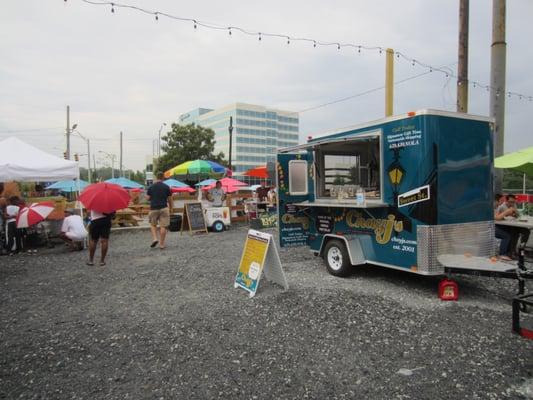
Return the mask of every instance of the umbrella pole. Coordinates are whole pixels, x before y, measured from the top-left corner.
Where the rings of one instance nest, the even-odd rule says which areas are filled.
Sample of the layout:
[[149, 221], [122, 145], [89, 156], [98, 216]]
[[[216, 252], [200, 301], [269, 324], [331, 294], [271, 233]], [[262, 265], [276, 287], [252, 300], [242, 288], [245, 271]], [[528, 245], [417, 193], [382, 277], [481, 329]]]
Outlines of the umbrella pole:
[[524, 172], [523, 177], [523, 193], [525, 196], [526, 192], [526, 175]]

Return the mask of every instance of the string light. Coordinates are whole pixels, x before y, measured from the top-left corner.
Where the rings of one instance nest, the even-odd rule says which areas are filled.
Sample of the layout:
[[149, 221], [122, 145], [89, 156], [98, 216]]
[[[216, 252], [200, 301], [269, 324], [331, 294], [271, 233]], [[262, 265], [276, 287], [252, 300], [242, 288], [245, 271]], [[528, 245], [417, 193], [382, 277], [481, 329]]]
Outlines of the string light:
[[[237, 31], [245, 35], [252, 36], [257, 36], [258, 41], [262, 41], [262, 36], [267, 36], [275, 38], [286, 39], [286, 43], [289, 44], [293, 41], [307, 42], [312, 43], [314, 48], [321, 46], [337, 46], [338, 51], [343, 46], [356, 48], [358, 53], [361, 54], [362, 50], [373, 51], [378, 51], [380, 55], [383, 53], [384, 48], [376, 46], [369, 46], [350, 44], [341, 44], [337, 42], [322, 42], [315, 39], [303, 37], [292, 37], [286, 34], [270, 33], [249, 30], [235, 26], [222, 26], [197, 20], [190, 18], [181, 17], [158, 11], [154, 11], [128, 4], [124, 4], [102, 0], [79, 0], [87, 4], [98, 6], [111, 6], [111, 12], [115, 14], [115, 8], [124, 8], [131, 9], [146, 14], [155, 16], [155, 20], [159, 20], [159, 16], [163, 16], [175, 20], [185, 22], [192, 22], [195, 30], [200, 26], [208, 29], [228, 31], [229, 36], [233, 34], [233, 31]], [[419, 66], [427, 69], [431, 72], [436, 71], [443, 74], [448, 78], [451, 77], [459, 80], [459, 77], [452, 72], [420, 62], [413, 58], [407, 56], [399, 52], [395, 52], [397, 60], [401, 58], [411, 63], [412, 66]], [[515, 96], [519, 99], [532, 101], [533, 97], [517, 93], [505, 92], [509, 97]], [[483, 85], [478, 82], [469, 82], [466, 84], [472, 84], [475, 89], [476, 86], [485, 87], [487, 91], [494, 88], [488, 85]]]

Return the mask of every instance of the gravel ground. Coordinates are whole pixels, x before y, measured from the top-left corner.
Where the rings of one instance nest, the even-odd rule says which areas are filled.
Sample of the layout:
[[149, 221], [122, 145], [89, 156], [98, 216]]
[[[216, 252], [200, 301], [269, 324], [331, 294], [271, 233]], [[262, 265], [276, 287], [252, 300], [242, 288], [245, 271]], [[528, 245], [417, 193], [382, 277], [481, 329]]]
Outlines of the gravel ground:
[[149, 249], [149, 234], [145, 231], [113, 233], [107, 267], [86, 267], [86, 253], [68, 252], [60, 246], [42, 252], [37, 256], [0, 257], [0, 398], [71, 399], [206, 399], [213, 398], [236, 399], [437, 399], [512, 399], [533, 398], [533, 342], [512, 334], [510, 301], [516, 289], [515, 281], [470, 277], [460, 278], [460, 302], [441, 302], [436, 295], [437, 280], [376, 267], [355, 268], [352, 276], [343, 280], [328, 275], [321, 261], [304, 248], [281, 250], [280, 254], [290, 287], [287, 292], [263, 279], [256, 298], [250, 299], [245, 291], [232, 288], [246, 233], [246, 227], [234, 227], [229, 232], [192, 237], [171, 232], [167, 250]]

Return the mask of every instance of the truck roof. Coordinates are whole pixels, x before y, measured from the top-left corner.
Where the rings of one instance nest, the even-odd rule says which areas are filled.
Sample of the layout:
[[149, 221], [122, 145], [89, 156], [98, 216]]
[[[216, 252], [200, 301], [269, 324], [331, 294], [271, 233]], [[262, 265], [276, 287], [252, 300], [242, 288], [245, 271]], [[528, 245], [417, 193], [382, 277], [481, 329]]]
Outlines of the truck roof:
[[473, 120], [490, 122], [494, 122], [494, 119], [489, 117], [470, 114], [447, 111], [431, 109], [421, 109], [423, 110], [414, 111], [383, 118], [363, 123], [336, 129], [326, 131], [312, 136], [314, 137], [307, 142], [312, 143], [313, 141], [323, 139], [331, 135], [378, 125], [393, 121], [400, 120], [422, 115], [432, 115]]

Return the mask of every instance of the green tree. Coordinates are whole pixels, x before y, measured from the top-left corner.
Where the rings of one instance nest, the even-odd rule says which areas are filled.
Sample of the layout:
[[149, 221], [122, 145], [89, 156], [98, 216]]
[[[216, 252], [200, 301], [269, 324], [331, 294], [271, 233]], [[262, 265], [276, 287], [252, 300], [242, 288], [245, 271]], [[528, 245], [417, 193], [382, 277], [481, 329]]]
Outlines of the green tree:
[[215, 135], [213, 130], [192, 124], [186, 125], [181, 125], [173, 123], [170, 130], [162, 139], [164, 142], [162, 149], [165, 153], [157, 160], [156, 171], [163, 172], [175, 166], [184, 162], [198, 159], [209, 160], [222, 163], [224, 155], [222, 152], [214, 155]]

